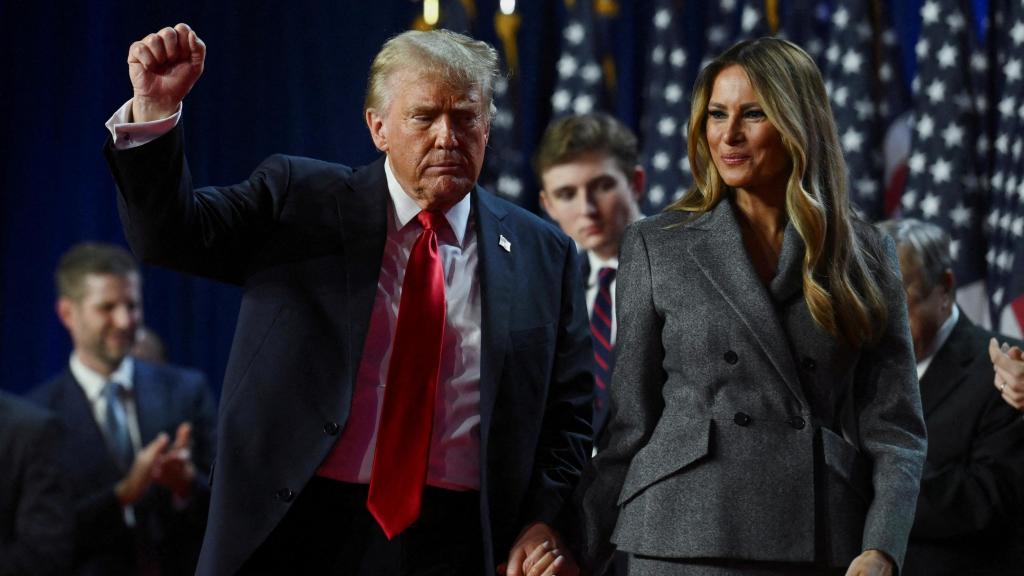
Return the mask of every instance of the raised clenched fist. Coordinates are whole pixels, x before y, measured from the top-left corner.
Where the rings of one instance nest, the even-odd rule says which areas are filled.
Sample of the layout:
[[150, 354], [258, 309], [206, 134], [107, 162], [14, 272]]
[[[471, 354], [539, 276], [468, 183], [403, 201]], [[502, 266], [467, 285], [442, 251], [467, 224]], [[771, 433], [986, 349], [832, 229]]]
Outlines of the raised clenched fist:
[[165, 28], [131, 44], [129, 48], [127, 62], [134, 93], [132, 107], [133, 121], [141, 122], [165, 118], [176, 112], [181, 102], [203, 72], [206, 50], [205, 44], [187, 24], [180, 23], [175, 26]]

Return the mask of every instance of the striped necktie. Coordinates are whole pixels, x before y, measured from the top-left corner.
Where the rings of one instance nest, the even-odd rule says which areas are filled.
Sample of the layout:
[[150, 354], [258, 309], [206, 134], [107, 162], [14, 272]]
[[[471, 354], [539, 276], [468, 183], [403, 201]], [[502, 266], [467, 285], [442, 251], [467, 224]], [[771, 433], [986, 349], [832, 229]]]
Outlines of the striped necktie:
[[595, 362], [594, 376], [595, 380], [593, 426], [595, 433], [595, 439], [600, 435], [608, 415], [608, 389], [614, 364], [612, 337], [612, 318], [613, 310], [611, 286], [616, 274], [616, 268], [605, 267], [598, 270], [598, 288], [591, 312], [590, 324], [594, 350]]

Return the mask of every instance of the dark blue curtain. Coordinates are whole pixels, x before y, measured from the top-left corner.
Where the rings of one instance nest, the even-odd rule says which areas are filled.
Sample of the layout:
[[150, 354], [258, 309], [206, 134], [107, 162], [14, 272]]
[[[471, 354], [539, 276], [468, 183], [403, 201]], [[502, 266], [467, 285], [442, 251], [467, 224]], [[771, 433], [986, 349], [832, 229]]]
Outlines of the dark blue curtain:
[[[376, 157], [361, 115], [366, 70], [384, 39], [409, 28], [421, 8], [421, 3], [402, 0], [311, 2], [159, 2], [7, 0], [0, 2], [0, 48], [4, 68], [0, 83], [0, 148], [3, 152], [0, 210], [0, 389], [23, 391], [56, 373], [66, 362], [71, 343], [55, 315], [52, 272], [60, 254], [77, 241], [94, 240], [124, 243], [116, 211], [114, 187], [99, 150], [107, 137], [104, 120], [131, 95], [125, 62], [128, 45], [148, 33], [182, 21], [190, 23], [209, 46], [205, 73], [185, 103], [183, 119], [190, 163], [196, 183], [228, 183], [243, 180], [262, 158], [276, 152], [305, 155], [357, 165]], [[219, 390], [238, 307], [240, 290], [148, 267], [144, 271], [145, 322], [165, 338], [173, 362], [203, 369]], [[519, 0], [520, 103], [517, 120], [527, 158], [546, 123], [564, 6], [556, 0]], [[611, 34], [618, 79], [613, 111], [632, 126], [638, 125], [646, 37], [651, 15], [651, 0], [621, 1]], [[896, 18], [911, 62], [919, 0], [897, 4]], [[492, 21], [499, 0], [477, 0], [473, 32], [482, 39], [497, 43]], [[524, 205], [536, 209], [536, 193], [526, 191]]]

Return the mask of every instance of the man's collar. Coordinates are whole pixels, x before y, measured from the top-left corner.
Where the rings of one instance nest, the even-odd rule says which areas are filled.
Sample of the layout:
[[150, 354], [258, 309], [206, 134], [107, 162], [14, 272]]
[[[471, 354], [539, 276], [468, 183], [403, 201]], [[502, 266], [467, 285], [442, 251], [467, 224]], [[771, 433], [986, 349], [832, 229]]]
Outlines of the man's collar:
[[[414, 199], [405, 191], [395, 176], [390, 165], [390, 157], [388, 157], [384, 167], [389, 192], [395, 212], [396, 222], [396, 229], [400, 230], [418, 215], [421, 209]], [[445, 212], [445, 216], [460, 246], [462, 246], [468, 224], [471, 207], [471, 199], [470, 194], [466, 194], [460, 201]]]
[[85, 365], [74, 351], [69, 362], [69, 367], [72, 374], [90, 400], [94, 400], [103, 394], [103, 389], [107, 382], [113, 381], [120, 384], [130, 391], [133, 389], [134, 361], [130, 356], [125, 357], [117, 369], [108, 378]]
[[606, 260], [602, 259], [593, 252], [587, 250], [586, 255], [588, 259], [589, 267], [589, 275], [587, 281], [587, 285], [590, 286], [596, 284], [599, 271], [603, 268], [613, 268], [617, 270], [619, 263], [617, 256]]

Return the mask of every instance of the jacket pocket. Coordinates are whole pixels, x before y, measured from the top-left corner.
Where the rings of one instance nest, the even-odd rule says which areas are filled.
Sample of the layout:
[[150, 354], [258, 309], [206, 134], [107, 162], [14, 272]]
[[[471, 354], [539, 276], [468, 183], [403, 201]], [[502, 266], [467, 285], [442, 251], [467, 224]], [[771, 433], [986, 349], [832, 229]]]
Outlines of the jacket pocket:
[[860, 451], [844, 438], [827, 428], [821, 427], [823, 460], [828, 469], [848, 484], [866, 503], [871, 501], [872, 497], [871, 491], [870, 465]]
[[708, 454], [711, 421], [678, 417], [672, 417], [671, 420], [662, 420], [659, 424], [647, 445], [637, 452], [632, 460], [617, 502], [620, 507], [656, 483], [679, 472], [698, 461]]

